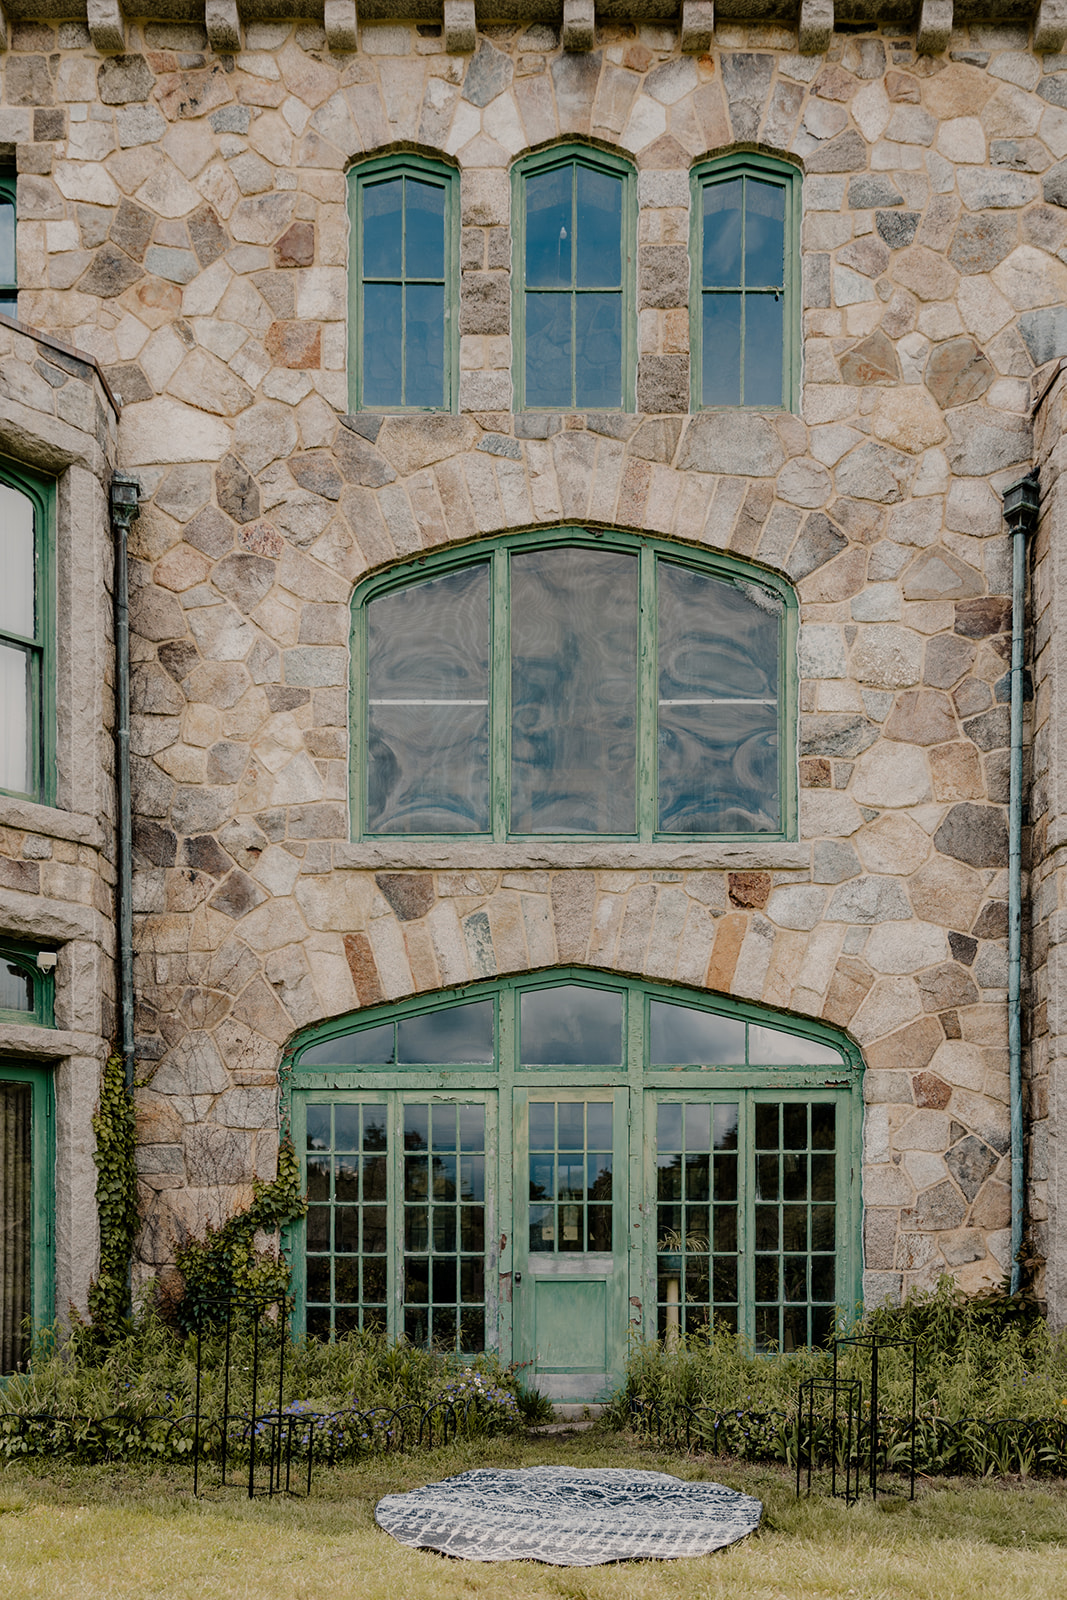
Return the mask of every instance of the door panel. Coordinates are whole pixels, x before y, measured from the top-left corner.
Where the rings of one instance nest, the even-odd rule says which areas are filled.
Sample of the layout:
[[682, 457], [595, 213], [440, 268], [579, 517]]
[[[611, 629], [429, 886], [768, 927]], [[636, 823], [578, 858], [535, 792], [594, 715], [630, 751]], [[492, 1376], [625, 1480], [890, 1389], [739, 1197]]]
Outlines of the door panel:
[[596, 1398], [609, 1394], [620, 1381], [626, 1348], [628, 1090], [546, 1090], [515, 1092], [515, 1168], [516, 1172], [514, 1297], [517, 1359], [526, 1365], [529, 1381], [551, 1399]]

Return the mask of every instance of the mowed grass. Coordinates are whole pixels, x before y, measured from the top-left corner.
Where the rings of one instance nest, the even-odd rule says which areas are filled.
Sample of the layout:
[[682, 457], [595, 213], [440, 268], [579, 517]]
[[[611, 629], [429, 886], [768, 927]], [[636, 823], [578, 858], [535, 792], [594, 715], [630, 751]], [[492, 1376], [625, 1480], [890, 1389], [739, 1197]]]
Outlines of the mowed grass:
[[[471, 1596], [581, 1600], [743, 1600], [1031, 1600], [1063, 1600], [1067, 1593], [1067, 1484], [924, 1482], [913, 1505], [894, 1498], [848, 1508], [821, 1495], [797, 1502], [785, 1469], [700, 1459], [642, 1447], [619, 1435], [596, 1431], [575, 1436], [489, 1441], [318, 1473], [311, 1500], [250, 1501], [236, 1489], [193, 1501], [190, 1472], [178, 1468], [80, 1467], [39, 1462], [9, 1464], [0, 1474], [0, 1594], [5, 1600], [164, 1596], [171, 1600], [441, 1600]], [[708, 1558], [584, 1569], [517, 1563], [485, 1565], [450, 1560], [400, 1546], [374, 1526], [372, 1510], [379, 1497], [478, 1466], [517, 1466], [538, 1464], [638, 1467], [715, 1480], [761, 1498], [766, 1508], [760, 1532], [730, 1549]]]

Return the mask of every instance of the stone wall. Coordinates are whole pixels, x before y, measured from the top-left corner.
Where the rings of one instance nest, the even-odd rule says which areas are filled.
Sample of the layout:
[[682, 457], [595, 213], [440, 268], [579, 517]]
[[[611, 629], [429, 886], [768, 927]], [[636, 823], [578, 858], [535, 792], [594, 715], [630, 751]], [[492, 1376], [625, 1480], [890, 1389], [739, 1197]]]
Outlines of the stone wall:
[[[867, 1063], [864, 1185], [867, 1294], [877, 1300], [952, 1270], [969, 1289], [999, 1281], [1008, 1265], [1005, 901], [1010, 557], [997, 492], [1031, 462], [1030, 374], [1067, 347], [1067, 59], [1034, 57], [1024, 29], [971, 25], [941, 57], [920, 56], [904, 33], [835, 36], [825, 56], [801, 56], [789, 28], [723, 25], [708, 56], [680, 55], [672, 28], [602, 26], [590, 54], [562, 54], [551, 26], [486, 28], [473, 56], [447, 55], [435, 25], [363, 27], [357, 54], [331, 54], [316, 27], [250, 23], [235, 57], [211, 55], [193, 25], [131, 27], [126, 56], [100, 58], [76, 25], [16, 24], [4, 71], [0, 137], [18, 142], [20, 313], [94, 354], [123, 398], [119, 452], [149, 498], [134, 532], [138, 1031], [141, 1071], [155, 1073], [140, 1098], [146, 1270], [168, 1260], [176, 1231], [222, 1217], [275, 1156], [278, 1058], [293, 1029], [363, 1004], [562, 961], [689, 983], [839, 1023], [862, 1045]], [[569, 520], [641, 529], [750, 558], [792, 578], [801, 601], [800, 842], [760, 846], [368, 845], [348, 839], [348, 600], [361, 575], [432, 546]], [[557, 138], [591, 138], [635, 158], [640, 208], [638, 416], [511, 412], [510, 162]], [[789, 155], [804, 168], [804, 382], [800, 414], [688, 414], [688, 170], [693, 161], [740, 143]], [[346, 167], [391, 146], [442, 153], [462, 177], [461, 413], [454, 416], [347, 415]]]
[[92, 1117], [97, 1101], [101, 1066], [115, 1028], [114, 853], [112, 575], [106, 484], [114, 459], [118, 426], [117, 407], [93, 363], [57, 341], [20, 330], [0, 316], [0, 457], [55, 478], [57, 638], [54, 659], [56, 714], [56, 805], [52, 807], [0, 795], [0, 934], [57, 951], [54, 1028], [0, 1025], [0, 1057], [55, 1063], [56, 1311], [63, 1316], [71, 1303], [83, 1308], [97, 1253]]

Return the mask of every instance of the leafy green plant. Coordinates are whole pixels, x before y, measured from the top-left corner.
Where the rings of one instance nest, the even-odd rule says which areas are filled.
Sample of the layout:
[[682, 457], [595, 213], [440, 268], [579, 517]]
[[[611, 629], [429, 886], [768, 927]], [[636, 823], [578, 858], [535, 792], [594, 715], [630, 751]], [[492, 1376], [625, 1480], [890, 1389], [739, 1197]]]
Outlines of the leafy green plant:
[[135, 1155], [135, 1123], [133, 1102], [126, 1083], [123, 1057], [116, 1052], [107, 1059], [102, 1077], [99, 1106], [91, 1121], [97, 1142], [93, 1157], [98, 1172], [96, 1194], [100, 1236], [100, 1268], [89, 1290], [88, 1307], [97, 1336], [108, 1339], [129, 1313], [129, 1277], [133, 1248], [139, 1225]]

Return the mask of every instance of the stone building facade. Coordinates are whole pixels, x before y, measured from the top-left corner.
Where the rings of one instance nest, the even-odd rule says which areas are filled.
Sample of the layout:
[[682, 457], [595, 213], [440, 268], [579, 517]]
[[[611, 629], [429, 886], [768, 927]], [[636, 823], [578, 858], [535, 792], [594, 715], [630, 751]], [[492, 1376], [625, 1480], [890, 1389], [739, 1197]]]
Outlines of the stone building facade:
[[[827, 1079], [823, 1055], [797, 1056], [787, 1099], [831, 1081], [854, 1095], [855, 1157], [844, 1158], [857, 1289], [836, 1284], [837, 1302], [877, 1301], [952, 1274], [968, 1292], [998, 1284], [1011, 1269], [1007, 915], [1011, 546], [1000, 495], [1036, 465], [1043, 503], [1032, 552], [1027, 748], [1033, 925], [1026, 971], [1027, 1236], [1053, 1316], [1067, 1318], [1067, 1254], [1056, 1226], [1061, 1149], [1059, 899], [1067, 795], [1059, 779], [1058, 500], [1067, 327], [1067, 53], [1055, 18], [924, 3], [922, 12], [749, 20], [686, 1], [682, 14], [612, 20], [569, 0], [563, 16], [516, 23], [456, 2], [408, 23], [327, 0], [325, 17], [292, 23], [210, 0], [206, 18], [137, 21], [92, 0], [87, 21], [8, 4], [0, 151], [17, 175], [18, 323], [0, 322], [0, 456], [57, 479], [55, 804], [0, 796], [0, 934], [57, 951], [54, 1032], [7, 1026], [4, 1056], [57, 1062], [55, 1306], [82, 1300], [92, 1259], [90, 1111], [114, 1014], [111, 578], [105, 487], [113, 467], [139, 479], [142, 505], [130, 537], [137, 1104], [143, 1218], [138, 1281], [166, 1267], [181, 1236], [227, 1216], [272, 1169], [300, 1093], [300, 1049], [322, 1024], [426, 997], [477, 998], [524, 974], [627, 981], [630, 996], [702, 1005], [835, 1048], [853, 1076]], [[423, 559], [571, 527], [635, 537], [688, 560], [720, 555], [788, 592], [799, 626], [785, 637], [784, 811], [773, 837], [373, 837], [358, 821], [365, 748], [350, 738], [363, 668], [350, 649], [358, 586]], [[525, 156], [557, 147], [612, 154], [632, 171], [632, 392], [624, 408], [521, 408], [514, 398], [524, 351], [514, 195]], [[456, 386], [449, 405], [418, 412], [358, 405], [349, 205], [351, 174], [378, 156], [434, 161], [457, 182]], [[800, 194], [795, 397], [781, 406], [704, 406], [689, 356], [697, 328], [692, 173], [739, 152], [777, 160]], [[649, 1331], [656, 1270], [632, 1235], [654, 1207], [631, 1150], [629, 1319]], [[488, 1321], [514, 1302], [517, 1240], [500, 1239], [486, 1255]], [[691, 1294], [659, 1286], [673, 1328]], [[359, 1081], [316, 1077], [313, 1096]], [[742, 1222], [741, 1266], [760, 1246]], [[367, 1093], [391, 1094], [381, 1063]], [[771, 1078], [743, 1079], [759, 1101]]]

